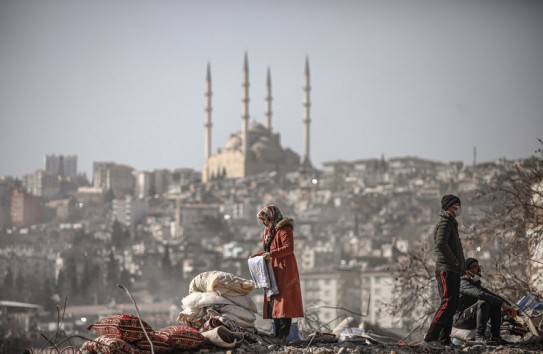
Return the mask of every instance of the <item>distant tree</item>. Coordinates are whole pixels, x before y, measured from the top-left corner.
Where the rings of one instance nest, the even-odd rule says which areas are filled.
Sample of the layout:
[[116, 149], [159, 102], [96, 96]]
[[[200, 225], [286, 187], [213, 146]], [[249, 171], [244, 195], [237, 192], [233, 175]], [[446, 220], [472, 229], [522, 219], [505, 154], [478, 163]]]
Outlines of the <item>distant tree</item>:
[[77, 274], [75, 260], [73, 257], [69, 257], [59, 272], [57, 283], [57, 290], [60, 298], [65, 298], [67, 295], [70, 300], [75, 297], [77, 291], [78, 285]]
[[[43, 289], [45, 281], [45, 277], [36, 277], [36, 278], [32, 280], [28, 279], [28, 283], [32, 284], [32, 291], [29, 292], [29, 296], [27, 300], [28, 302], [36, 304], [41, 304], [44, 299], [44, 289]], [[30, 274], [29, 277], [31, 276]]]
[[57, 279], [56, 288], [56, 293], [62, 298], [66, 296], [69, 292], [69, 287], [67, 284], [66, 276], [63, 268], [59, 272]]
[[105, 285], [105, 278], [104, 273], [100, 268], [99, 264], [95, 263], [89, 263], [89, 276], [87, 279], [88, 287], [91, 291], [87, 291], [87, 303], [97, 304], [100, 303], [104, 303], [107, 299], [107, 288]]
[[14, 289], [15, 285], [14, 276], [13, 272], [10, 266], [8, 266], [7, 269], [6, 274], [4, 277], [2, 285], [2, 298], [5, 300], [12, 300], [15, 293]]
[[116, 287], [119, 282], [120, 276], [119, 266], [113, 251], [111, 251], [108, 258], [106, 270], [106, 285], [108, 297], [111, 298], [118, 296], [119, 292], [118, 292]]
[[74, 246], [82, 244], [88, 238], [88, 234], [82, 229], [76, 229], [74, 233], [73, 244]]
[[[492, 264], [485, 268], [485, 273], [491, 276], [495, 280], [494, 285], [496, 289], [506, 294], [512, 299], [516, 299], [527, 293], [533, 293], [542, 298], [543, 290], [542, 251], [540, 247], [543, 237], [543, 151], [540, 146], [533, 158], [527, 159], [502, 174], [497, 175], [487, 181], [482, 181], [481, 186], [478, 191], [477, 199], [489, 206], [484, 211], [479, 223], [475, 224], [473, 239], [482, 244], [494, 244], [506, 252], [492, 254]], [[539, 140], [542, 146], [543, 141]]]
[[14, 181], [14, 187], [17, 189], [24, 187], [23, 186], [22, 180], [17, 177], [16, 177]]
[[24, 278], [24, 283], [23, 287], [24, 287], [25, 300], [31, 303], [35, 303], [40, 304], [43, 298], [43, 284], [46, 278], [47, 277], [43, 275], [39, 275], [35, 272], [28, 272]]
[[70, 287], [70, 292], [72, 296], [77, 295], [79, 291], [78, 286], [79, 282], [77, 270], [77, 265], [74, 257], [73, 256], [69, 258], [66, 268], [66, 273], [68, 276], [69, 283]]
[[115, 199], [115, 195], [112, 189], [108, 189], [104, 194], [104, 199], [106, 202], [110, 202], [114, 200]]
[[214, 235], [220, 236], [223, 241], [226, 242], [230, 241], [233, 235], [227, 222], [221, 217], [205, 216], [201, 222], [199, 226], [207, 230]]
[[24, 272], [19, 272], [15, 280], [15, 288], [17, 296], [17, 300], [22, 301], [28, 301], [29, 297], [29, 292], [28, 294], [26, 279], [23, 273]]
[[107, 270], [107, 278], [108, 282], [114, 284], [117, 282], [119, 273], [117, 260], [115, 258], [114, 252], [110, 250], [109, 256]]
[[171, 246], [167, 245], [165, 247], [164, 254], [162, 259], [161, 266], [163, 272], [165, 276], [170, 277], [172, 273], [172, 264], [170, 252], [170, 247]]
[[[160, 289], [160, 279], [156, 277], [150, 277], [147, 281], [147, 285], [148, 289]], [[154, 300], [158, 300], [160, 292], [154, 291], [156, 292], [152, 292], [154, 296]]]
[[130, 239], [130, 233], [127, 227], [116, 219], [113, 221], [112, 228], [112, 242], [114, 246], [118, 248], [122, 248]]
[[87, 293], [93, 289], [90, 286], [92, 279], [93, 275], [91, 272], [91, 266], [90, 261], [88, 255], [83, 263], [83, 265], [82, 274], [79, 280], [78, 288], [81, 295], [82, 294], [84, 297], [88, 297], [84, 295], [89, 294]]
[[[538, 156], [526, 160], [510, 169], [505, 170], [489, 179], [480, 179], [476, 196], [469, 202], [482, 204], [481, 213], [468, 229], [468, 235], [461, 237], [469, 242], [485, 245], [498, 251], [492, 254], [492, 263], [484, 269], [486, 285], [514, 302], [522, 295], [531, 292], [542, 298], [541, 284], [543, 283], [543, 273], [541, 265], [541, 243], [543, 235], [543, 152], [540, 147], [536, 152]], [[429, 245], [424, 243], [399, 258], [397, 266], [391, 269], [395, 279], [393, 294], [393, 301], [388, 307], [389, 312], [408, 321], [416, 337], [420, 337], [421, 329], [426, 329], [436, 308], [438, 299], [434, 273], [434, 259]]]
[[431, 315], [435, 313], [436, 305], [436, 289], [434, 269], [434, 262], [430, 248], [428, 243], [425, 241], [415, 247], [404, 255], [399, 257], [397, 264], [391, 271], [394, 276], [394, 286], [392, 294], [393, 302], [387, 305], [388, 312], [402, 319], [406, 328], [410, 328], [414, 339], [418, 340], [423, 334], [423, 330], [427, 328], [431, 319]]
[[130, 272], [124, 266], [123, 268], [120, 275], [120, 279], [119, 283], [123, 285], [124, 286], [130, 286], [132, 282], [131, 277], [132, 279]]
[[37, 292], [39, 297], [35, 302], [42, 305], [46, 311], [52, 312], [55, 308], [56, 304], [55, 297], [55, 288], [54, 279], [51, 277], [44, 277], [40, 284], [41, 285], [40, 289], [41, 290]]

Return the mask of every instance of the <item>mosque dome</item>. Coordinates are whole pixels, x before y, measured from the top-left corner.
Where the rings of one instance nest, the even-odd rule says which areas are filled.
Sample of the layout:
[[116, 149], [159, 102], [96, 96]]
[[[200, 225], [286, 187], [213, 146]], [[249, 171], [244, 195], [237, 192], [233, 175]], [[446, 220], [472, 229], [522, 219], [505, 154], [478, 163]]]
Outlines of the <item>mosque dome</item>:
[[[279, 139], [260, 123], [254, 121], [249, 124], [249, 151], [255, 156], [257, 160], [263, 160], [268, 161], [277, 160], [281, 158], [283, 150], [279, 143]], [[242, 134], [240, 130], [235, 133], [231, 134], [228, 140], [224, 146], [224, 151], [242, 150]]]
[[268, 129], [262, 125], [262, 124], [255, 121], [251, 121], [249, 125], [249, 131], [252, 132], [260, 134], [268, 134]]
[[225, 150], [240, 150], [241, 148], [242, 141], [240, 132], [236, 133], [238, 134], [231, 134], [230, 137], [224, 147]]
[[269, 161], [276, 161], [281, 159], [282, 154], [283, 150], [276, 142], [276, 141], [267, 136], [260, 136], [250, 147], [250, 149], [255, 155], [258, 160]]

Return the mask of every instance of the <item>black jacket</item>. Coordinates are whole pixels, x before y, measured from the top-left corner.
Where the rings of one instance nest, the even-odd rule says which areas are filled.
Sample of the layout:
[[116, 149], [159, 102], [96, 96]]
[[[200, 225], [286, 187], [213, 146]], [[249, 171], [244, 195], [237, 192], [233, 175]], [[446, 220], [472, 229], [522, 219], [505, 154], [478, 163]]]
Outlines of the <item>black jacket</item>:
[[441, 271], [452, 272], [460, 275], [464, 274], [465, 268], [465, 262], [462, 245], [459, 237], [457, 221], [445, 211], [441, 211], [440, 218], [436, 225], [434, 232], [434, 250], [436, 258], [436, 271]]
[[463, 276], [461, 279], [459, 301], [457, 311], [455, 315], [455, 319], [462, 314], [462, 312], [474, 304], [479, 300], [483, 300], [487, 302], [491, 305], [497, 306], [501, 306], [506, 301], [498, 295], [483, 287], [482, 287], [480, 282], [475, 283], [472, 279], [467, 276]]

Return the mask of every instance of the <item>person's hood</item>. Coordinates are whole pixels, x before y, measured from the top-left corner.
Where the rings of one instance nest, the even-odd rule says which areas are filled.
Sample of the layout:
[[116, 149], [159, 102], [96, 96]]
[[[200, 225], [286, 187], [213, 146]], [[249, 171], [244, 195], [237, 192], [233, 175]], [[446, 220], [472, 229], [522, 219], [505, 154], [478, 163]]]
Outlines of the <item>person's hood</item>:
[[277, 230], [285, 226], [289, 226], [293, 227], [294, 221], [292, 218], [284, 218], [278, 222], [276, 226], [276, 228]]

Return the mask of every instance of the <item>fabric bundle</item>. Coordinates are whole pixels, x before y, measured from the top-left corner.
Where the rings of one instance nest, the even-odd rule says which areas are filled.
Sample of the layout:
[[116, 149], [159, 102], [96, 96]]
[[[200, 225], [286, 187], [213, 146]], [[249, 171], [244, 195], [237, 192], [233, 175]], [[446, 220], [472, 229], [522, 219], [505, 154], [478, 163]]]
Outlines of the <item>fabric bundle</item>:
[[279, 293], [272, 266], [269, 261], [265, 260], [263, 256], [256, 256], [248, 259], [248, 264], [249, 270], [254, 282], [258, 288], [262, 288], [267, 296], [270, 297]]
[[191, 282], [189, 286], [189, 293], [198, 292], [213, 292], [220, 295], [228, 295], [232, 296], [247, 295], [254, 289], [254, 285], [252, 281], [237, 276], [230, 273], [219, 271], [207, 271], [209, 272], [204, 272], [196, 276]]
[[[152, 332], [148, 334], [150, 340], [153, 345], [154, 352], [158, 354], [170, 352], [173, 348], [171, 348], [168, 342], [169, 338], [165, 335], [160, 334], [156, 332]], [[146, 351], [151, 351], [151, 345], [147, 339], [148, 338], [142, 338], [134, 344], [140, 349]]]
[[173, 325], [157, 330], [156, 333], [166, 337], [168, 345], [173, 349], [181, 349], [188, 350], [195, 349], [201, 347], [204, 341], [202, 334], [195, 329], [189, 327], [183, 326]]
[[194, 292], [182, 299], [182, 305], [183, 309], [178, 316], [178, 322], [191, 326], [191, 327], [199, 329], [207, 319], [207, 309], [216, 309], [222, 306], [233, 303], [225, 297], [219, 295], [211, 292]]
[[94, 340], [85, 342], [81, 347], [80, 351], [86, 354], [101, 354], [120, 353], [133, 354], [146, 353], [150, 351], [151, 345], [145, 334], [146, 333], [152, 343], [155, 354], [168, 353], [174, 350], [189, 350], [199, 348], [205, 342], [205, 338], [196, 330], [192, 328], [184, 326], [170, 326], [154, 331], [149, 324], [142, 320], [143, 328], [138, 317], [126, 314], [119, 314], [105, 317], [87, 328], [89, 331], [93, 327], [99, 337]]
[[101, 336], [93, 340], [84, 342], [79, 351], [84, 354], [144, 354], [145, 352], [135, 346], [128, 343], [122, 339], [108, 336]]
[[[93, 326], [98, 336], [106, 336], [120, 339], [127, 342], [134, 342], [146, 337], [145, 336], [144, 331], [141, 325], [138, 317], [127, 314], [118, 314], [114, 315], [111, 315], [104, 318], [87, 327], [87, 330], [91, 330]], [[142, 322], [146, 332], [151, 332], [152, 330], [151, 326], [144, 321]]]
[[243, 341], [244, 337], [244, 333], [230, 331], [229, 329], [224, 326], [220, 326], [210, 330], [202, 333], [210, 342], [217, 346], [221, 348], [234, 348], [238, 346]]
[[248, 295], [254, 288], [254, 282], [228, 273], [219, 271], [203, 272], [190, 281], [189, 294], [182, 299], [182, 309], [178, 317], [178, 322], [200, 330], [207, 339], [217, 346], [224, 348], [232, 348], [240, 344], [244, 336], [242, 332], [248, 330], [254, 330], [254, 322], [256, 318], [256, 305]]

